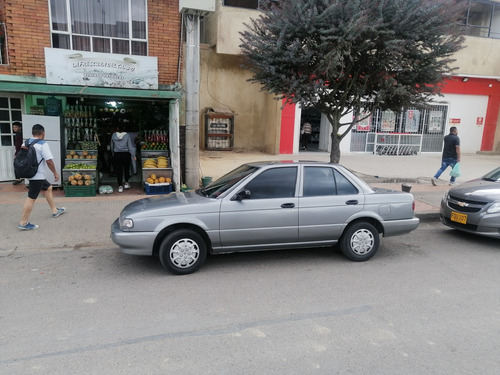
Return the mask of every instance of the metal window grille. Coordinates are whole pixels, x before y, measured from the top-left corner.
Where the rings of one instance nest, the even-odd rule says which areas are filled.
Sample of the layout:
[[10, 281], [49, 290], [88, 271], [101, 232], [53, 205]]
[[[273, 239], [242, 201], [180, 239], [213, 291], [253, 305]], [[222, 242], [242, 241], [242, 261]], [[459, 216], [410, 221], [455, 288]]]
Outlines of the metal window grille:
[[434, 105], [424, 108], [409, 108], [398, 113], [377, 110], [363, 121], [354, 126], [352, 130], [350, 150], [354, 152], [358, 151], [371, 152], [382, 155], [412, 155], [424, 152], [440, 152], [442, 148], [443, 137], [445, 130], [448, 106], [442, 103], [441, 105]]
[[206, 136], [205, 148], [208, 150], [228, 151], [233, 149], [233, 143], [234, 137], [233, 130], [234, 116], [225, 114], [211, 113], [205, 114], [206, 132], [205, 130]]

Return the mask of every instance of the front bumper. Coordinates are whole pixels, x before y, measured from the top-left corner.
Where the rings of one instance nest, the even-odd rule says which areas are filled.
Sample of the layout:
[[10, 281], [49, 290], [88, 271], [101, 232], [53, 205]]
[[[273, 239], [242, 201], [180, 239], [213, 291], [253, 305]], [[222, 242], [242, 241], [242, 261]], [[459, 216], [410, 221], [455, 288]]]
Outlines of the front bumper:
[[467, 215], [467, 224], [462, 224], [457, 222], [451, 221], [451, 211], [459, 212], [456, 210], [452, 210], [443, 199], [441, 203], [440, 214], [440, 219], [443, 224], [449, 227], [462, 231], [492, 238], [500, 238], [500, 214], [487, 214], [483, 212], [473, 213], [463, 213]]
[[111, 238], [113, 242], [119, 246], [122, 253], [133, 255], [153, 256], [153, 247], [157, 234], [156, 232], [128, 232], [120, 230], [119, 219], [116, 219], [111, 226]]

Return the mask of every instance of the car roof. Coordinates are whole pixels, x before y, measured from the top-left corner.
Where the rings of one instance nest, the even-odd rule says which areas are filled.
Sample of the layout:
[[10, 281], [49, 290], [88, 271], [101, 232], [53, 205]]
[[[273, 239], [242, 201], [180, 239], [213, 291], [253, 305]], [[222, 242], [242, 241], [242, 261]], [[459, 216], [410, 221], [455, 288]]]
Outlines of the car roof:
[[300, 165], [304, 164], [325, 165], [338, 165], [340, 164], [336, 164], [327, 162], [316, 161], [302, 160], [270, 160], [266, 161], [262, 161], [248, 162], [244, 164], [257, 167], [261, 167], [273, 165]]

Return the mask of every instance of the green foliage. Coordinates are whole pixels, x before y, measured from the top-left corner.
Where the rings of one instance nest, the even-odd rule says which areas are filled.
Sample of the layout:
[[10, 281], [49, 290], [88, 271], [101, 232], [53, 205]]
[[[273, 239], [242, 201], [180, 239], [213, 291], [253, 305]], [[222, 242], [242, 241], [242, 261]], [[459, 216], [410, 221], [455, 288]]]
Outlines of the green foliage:
[[[355, 123], [339, 124], [340, 117], [354, 110], [379, 108], [397, 111], [404, 107], [426, 103], [434, 95], [439, 93], [443, 76], [452, 72], [450, 65], [452, 55], [461, 48], [462, 36], [457, 34], [455, 24], [463, 13], [463, 8], [457, 0], [282, 0], [268, 3], [259, 17], [252, 20], [246, 32], [241, 33], [241, 49], [246, 60], [245, 64], [254, 74], [250, 81], [260, 83], [263, 89], [281, 99], [286, 99], [319, 109], [327, 116], [333, 126], [332, 140], [338, 143]], [[348, 125], [348, 129], [342, 134], [338, 134], [341, 125]]]

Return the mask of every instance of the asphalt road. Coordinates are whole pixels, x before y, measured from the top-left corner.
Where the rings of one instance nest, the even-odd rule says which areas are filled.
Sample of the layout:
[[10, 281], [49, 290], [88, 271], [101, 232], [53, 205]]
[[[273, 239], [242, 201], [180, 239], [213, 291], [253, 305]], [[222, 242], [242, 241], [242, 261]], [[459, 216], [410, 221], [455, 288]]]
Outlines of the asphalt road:
[[335, 249], [301, 250], [212, 256], [198, 273], [186, 276], [172, 276], [162, 269], [156, 259], [121, 255], [114, 246], [32, 250], [0, 257], [0, 374], [352, 374], [498, 374], [500, 370], [500, 241], [460, 234], [437, 223], [422, 223], [417, 230], [405, 236], [382, 239], [380, 251], [371, 261], [360, 263], [347, 262]]

